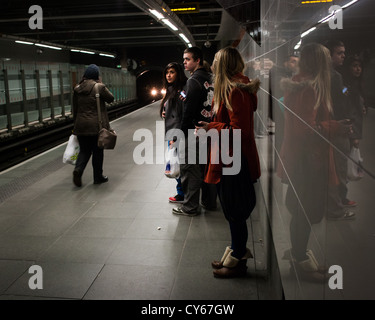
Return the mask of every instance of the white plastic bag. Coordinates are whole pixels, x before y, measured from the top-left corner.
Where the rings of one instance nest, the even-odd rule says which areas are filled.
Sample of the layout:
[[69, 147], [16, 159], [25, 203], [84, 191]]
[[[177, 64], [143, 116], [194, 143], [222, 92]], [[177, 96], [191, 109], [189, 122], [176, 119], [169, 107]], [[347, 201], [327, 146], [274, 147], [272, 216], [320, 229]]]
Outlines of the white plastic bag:
[[78, 140], [77, 136], [72, 134], [69, 139], [68, 143], [63, 156], [63, 163], [66, 163], [74, 165], [76, 164], [76, 162], [80, 149]]
[[177, 148], [170, 146], [166, 154], [166, 162], [165, 175], [169, 178], [178, 178], [180, 174], [180, 167], [178, 157], [179, 157]]
[[359, 180], [364, 177], [364, 173], [362, 168], [362, 164], [363, 160], [360, 154], [360, 152], [359, 148], [352, 147], [349, 156], [351, 159], [348, 159], [347, 172], [347, 177], [349, 181], [355, 181]]

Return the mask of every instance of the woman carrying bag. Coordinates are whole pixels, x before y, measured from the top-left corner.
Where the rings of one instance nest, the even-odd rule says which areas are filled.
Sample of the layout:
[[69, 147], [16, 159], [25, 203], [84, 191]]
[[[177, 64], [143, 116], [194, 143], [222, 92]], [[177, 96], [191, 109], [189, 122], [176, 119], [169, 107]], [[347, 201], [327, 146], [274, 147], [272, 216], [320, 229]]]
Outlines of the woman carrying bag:
[[[185, 89], [187, 78], [181, 65], [176, 62], [171, 62], [164, 68], [163, 76], [164, 88], [166, 88], [166, 93], [161, 102], [160, 109], [160, 115], [165, 121], [165, 133], [172, 129], [181, 129], [183, 106], [183, 97], [180, 99], [180, 95]], [[177, 191], [177, 195], [169, 197], [169, 202], [176, 203], [182, 203], [184, 200], [184, 192], [183, 192], [180, 178], [176, 178], [177, 183], [176, 187]], [[170, 149], [175, 142], [171, 139], [168, 143], [168, 149]]]
[[92, 160], [94, 184], [100, 184], [108, 181], [108, 177], [103, 175], [103, 168], [104, 150], [98, 147], [99, 122], [95, 88], [96, 84], [100, 97], [102, 128], [110, 129], [108, 114], [105, 106], [105, 102], [110, 103], [114, 101], [114, 96], [99, 79], [99, 68], [94, 64], [90, 64], [86, 70], [80, 83], [74, 88], [73, 101], [74, 133], [77, 137], [80, 145], [80, 150], [73, 174], [73, 183], [78, 187], [82, 187], [82, 175], [89, 160], [92, 154]]

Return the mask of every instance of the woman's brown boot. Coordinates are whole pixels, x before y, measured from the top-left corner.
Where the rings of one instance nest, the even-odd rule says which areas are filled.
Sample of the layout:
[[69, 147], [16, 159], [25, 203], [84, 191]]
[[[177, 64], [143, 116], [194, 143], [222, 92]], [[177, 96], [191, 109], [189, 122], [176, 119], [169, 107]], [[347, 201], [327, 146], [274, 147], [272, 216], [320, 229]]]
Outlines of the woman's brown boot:
[[214, 260], [211, 264], [214, 269], [219, 269], [223, 267], [223, 263], [225, 259], [228, 255], [229, 254], [233, 251], [229, 246], [227, 246], [225, 251], [220, 261]]
[[240, 259], [238, 259], [232, 256], [232, 251], [228, 254], [223, 262], [223, 267], [219, 269], [214, 269], [213, 271], [214, 277], [221, 278], [227, 278], [242, 277], [246, 275], [247, 269], [246, 263], [248, 258], [253, 257], [249, 249], [248, 248], [244, 256]]

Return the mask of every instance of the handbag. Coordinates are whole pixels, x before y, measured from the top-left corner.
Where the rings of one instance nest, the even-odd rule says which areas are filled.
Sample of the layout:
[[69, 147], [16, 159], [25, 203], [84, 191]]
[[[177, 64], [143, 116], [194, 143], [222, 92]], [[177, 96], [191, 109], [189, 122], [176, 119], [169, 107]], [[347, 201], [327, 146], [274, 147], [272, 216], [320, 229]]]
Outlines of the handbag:
[[169, 178], [178, 178], [180, 175], [180, 167], [178, 159], [178, 151], [176, 147], [169, 147], [169, 149], [167, 152], [166, 156], [166, 160], [165, 175]]
[[348, 161], [347, 166], [347, 179], [350, 181], [355, 181], [359, 180], [364, 177], [364, 172], [362, 168], [362, 166], [363, 158], [361, 157], [359, 148], [353, 147], [352, 147], [350, 152]]
[[69, 138], [68, 143], [63, 155], [63, 163], [67, 163], [70, 164], [75, 165], [77, 160], [80, 149], [80, 148], [77, 136], [73, 134], [71, 134]]
[[100, 93], [99, 95], [97, 84], [95, 84], [95, 94], [97, 105], [98, 116], [99, 124], [98, 145], [99, 148], [106, 149], [114, 149], [116, 144], [117, 139], [117, 135], [115, 131], [113, 129], [109, 129], [103, 128], [102, 123], [101, 113], [100, 102]]

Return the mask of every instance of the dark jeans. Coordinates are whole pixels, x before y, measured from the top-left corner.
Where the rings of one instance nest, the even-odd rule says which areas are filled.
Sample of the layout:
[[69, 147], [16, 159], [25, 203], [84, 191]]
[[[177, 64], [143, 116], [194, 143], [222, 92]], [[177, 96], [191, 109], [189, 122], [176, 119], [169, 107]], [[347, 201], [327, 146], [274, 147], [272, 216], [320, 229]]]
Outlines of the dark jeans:
[[82, 175], [92, 154], [92, 161], [94, 181], [98, 180], [102, 177], [103, 169], [104, 150], [97, 147], [97, 143], [98, 137], [97, 135], [95, 136], [77, 136], [80, 146], [80, 150], [75, 167], [75, 170], [79, 172]]
[[176, 179], [177, 183], [176, 187], [177, 191], [177, 194], [183, 197], [184, 197], [184, 194], [181, 182], [181, 178], [180, 177]]
[[229, 222], [231, 234], [231, 247], [233, 250], [232, 256], [236, 258], [241, 259], [245, 253], [248, 237], [248, 231], [246, 221], [248, 219], [256, 204], [256, 196], [253, 183], [250, 179], [246, 163], [242, 160], [241, 171], [236, 175], [223, 175], [220, 182], [217, 185], [217, 192], [225, 217]]

